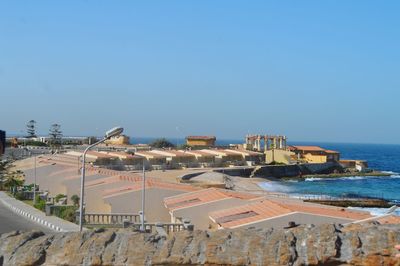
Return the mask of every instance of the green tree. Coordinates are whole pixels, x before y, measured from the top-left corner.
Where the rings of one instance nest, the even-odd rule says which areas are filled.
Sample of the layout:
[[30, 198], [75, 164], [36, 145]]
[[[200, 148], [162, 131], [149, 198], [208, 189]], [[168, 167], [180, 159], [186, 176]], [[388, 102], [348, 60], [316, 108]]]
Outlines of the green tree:
[[80, 197], [75, 194], [71, 196], [71, 201], [73, 202], [74, 206], [79, 206], [80, 198]]
[[157, 139], [150, 143], [150, 146], [156, 148], [172, 148], [176, 146], [165, 138], [159, 138], [161, 139]]
[[49, 142], [52, 147], [60, 147], [62, 143], [62, 136], [61, 125], [54, 123], [56, 124], [52, 124], [49, 131], [49, 135], [50, 139]]
[[35, 138], [36, 136], [36, 121], [34, 120], [30, 120], [27, 124], [26, 126], [27, 130], [27, 138]]

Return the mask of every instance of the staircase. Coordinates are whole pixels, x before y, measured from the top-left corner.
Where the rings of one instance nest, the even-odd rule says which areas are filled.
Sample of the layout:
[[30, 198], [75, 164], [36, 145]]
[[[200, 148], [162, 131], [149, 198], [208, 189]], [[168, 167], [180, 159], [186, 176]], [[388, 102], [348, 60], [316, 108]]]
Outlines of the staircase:
[[249, 177], [249, 178], [253, 178], [258, 170], [262, 167], [260, 166], [256, 166], [251, 173]]

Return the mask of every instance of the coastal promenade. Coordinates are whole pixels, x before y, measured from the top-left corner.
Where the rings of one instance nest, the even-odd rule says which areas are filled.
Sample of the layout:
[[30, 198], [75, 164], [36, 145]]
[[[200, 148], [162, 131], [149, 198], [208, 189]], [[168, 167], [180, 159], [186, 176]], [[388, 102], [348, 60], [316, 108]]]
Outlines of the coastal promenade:
[[49, 232], [66, 232], [79, 231], [79, 226], [54, 216], [47, 216], [42, 212], [28, 205], [9, 196], [5, 192], [0, 192], [0, 233], [4, 233], [16, 230], [21, 230], [25, 231], [34, 230], [39, 230]]

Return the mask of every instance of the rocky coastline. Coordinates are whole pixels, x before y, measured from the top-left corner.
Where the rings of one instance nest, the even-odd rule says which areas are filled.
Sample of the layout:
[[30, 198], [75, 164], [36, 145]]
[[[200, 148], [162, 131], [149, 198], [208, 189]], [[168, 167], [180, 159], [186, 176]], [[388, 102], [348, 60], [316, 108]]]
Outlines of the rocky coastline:
[[252, 229], [208, 231], [183, 231], [167, 236], [155, 234], [143, 234], [127, 230], [107, 230], [87, 231], [83, 233], [63, 233], [45, 234], [41, 232], [11, 232], [0, 236], [0, 265], [368, 265], [400, 265], [400, 259], [396, 258], [395, 244], [400, 243], [400, 225], [361, 224], [344, 227], [340, 225], [304, 226], [280, 230], [258, 230]]

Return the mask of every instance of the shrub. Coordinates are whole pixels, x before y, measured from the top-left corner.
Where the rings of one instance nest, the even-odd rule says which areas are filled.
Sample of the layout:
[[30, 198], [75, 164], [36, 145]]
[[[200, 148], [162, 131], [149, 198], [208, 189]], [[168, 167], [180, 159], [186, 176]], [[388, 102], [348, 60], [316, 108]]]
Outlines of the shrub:
[[75, 222], [75, 215], [77, 208], [76, 206], [53, 206], [52, 209], [52, 215], [54, 215], [58, 217], [71, 222]]
[[34, 207], [42, 211], [45, 211], [46, 201], [42, 199], [41, 199], [39, 195], [37, 195], [36, 198], [35, 202], [37, 202], [34, 205]]
[[20, 201], [25, 200], [25, 194], [22, 192], [18, 192], [15, 194], [15, 198], [18, 200], [22, 200]]
[[39, 141], [29, 140], [25, 142], [25, 145], [30, 146], [34, 146], [45, 147], [49, 146], [45, 143]]

